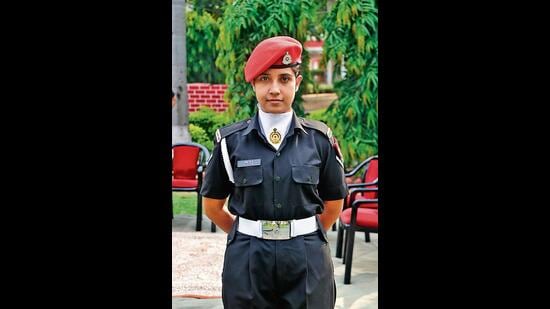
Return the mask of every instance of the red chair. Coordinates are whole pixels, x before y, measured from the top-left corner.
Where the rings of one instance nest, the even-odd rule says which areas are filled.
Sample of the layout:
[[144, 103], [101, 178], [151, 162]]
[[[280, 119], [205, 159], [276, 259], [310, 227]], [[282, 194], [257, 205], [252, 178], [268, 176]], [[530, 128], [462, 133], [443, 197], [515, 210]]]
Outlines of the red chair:
[[[364, 187], [369, 188], [377, 188], [378, 176], [378, 156], [376, 155], [366, 159], [355, 167], [354, 167], [352, 171], [345, 173], [346, 181], [348, 189]], [[343, 209], [347, 209], [356, 198], [363, 198], [370, 199], [377, 198], [377, 192], [372, 192], [362, 193], [357, 192], [360, 194], [354, 195], [349, 194], [344, 201]], [[353, 176], [363, 169], [366, 165], [366, 168], [361, 179], [358, 178], [354, 179]], [[331, 229], [336, 232], [336, 222]], [[368, 241], [368, 235], [366, 235], [366, 241]]]
[[360, 231], [365, 233], [365, 241], [370, 242], [370, 233], [378, 233], [378, 155], [368, 158], [356, 166], [352, 171], [345, 173], [345, 177], [349, 179], [361, 170], [366, 167], [361, 182], [357, 183], [352, 181], [348, 184], [349, 194], [344, 201], [343, 209], [338, 221], [338, 229], [336, 249], [336, 257], [343, 258], [343, 263], [346, 264], [345, 270], [344, 283], [349, 285], [351, 273], [351, 264], [355, 235], [355, 231]]
[[[376, 155], [368, 158], [359, 164], [351, 171], [345, 174], [345, 178], [351, 177], [354, 175], [364, 167], [367, 166], [360, 183], [349, 183], [348, 186], [349, 189], [356, 188], [378, 188], [378, 156]], [[348, 208], [352, 204], [355, 199], [373, 199], [377, 198], [377, 190], [365, 192], [355, 191], [354, 196], [350, 193], [344, 201], [344, 209]]]
[[[378, 233], [378, 199], [368, 199], [364, 198], [355, 200], [350, 207], [342, 211], [339, 218], [338, 237], [341, 238], [341, 233], [345, 232], [345, 243], [343, 260], [345, 265], [344, 284], [350, 284], [355, 232], [359, 231], [367, 233]], [[360, 188], [354, 189], [351, 191], [366, 193], [377, 193], [378, 188]]]
[[[202, 197], [200, 194], [202, 183], [202, 177], [203, 171], [206, 166], [206, 162], [210, 154], [206, 147], [197, 143], [181, 143], [172, 145], [172, 191], [197, 192], [197, 208], [196, 231], [201, 231], [202, 227]], [[215, 233], [216, 227], [213, 222], [211, 224], [211, 231]]]

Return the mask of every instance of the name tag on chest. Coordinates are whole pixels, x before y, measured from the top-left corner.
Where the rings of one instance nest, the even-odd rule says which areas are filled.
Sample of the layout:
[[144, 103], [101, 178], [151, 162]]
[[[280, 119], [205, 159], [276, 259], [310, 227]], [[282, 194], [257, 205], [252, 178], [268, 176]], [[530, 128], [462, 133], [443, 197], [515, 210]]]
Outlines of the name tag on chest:
[[238, 160], [237, 163], [237, 167], [245, 167], [256, 166], [260, 166], [261, 164], [261, 159], [250, 159], [248, 160]]

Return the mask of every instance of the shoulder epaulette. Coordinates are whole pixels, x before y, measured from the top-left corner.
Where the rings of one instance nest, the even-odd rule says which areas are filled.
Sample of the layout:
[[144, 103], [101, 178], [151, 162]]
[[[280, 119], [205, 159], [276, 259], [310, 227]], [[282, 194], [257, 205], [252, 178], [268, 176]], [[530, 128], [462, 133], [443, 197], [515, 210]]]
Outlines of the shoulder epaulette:
[[215, 134], [216, 138], [216, 142], [218, 143], [224, 138], [236, 132], [246, 128], [246, 126], [247, 128], [249, 123], [249, 119], [247, 119], [242, 121], [231, 124], [218, 129]]
[[302, 124], [307, 127], [310, 128], [317, 130], [321, 132], [325, 135], [332, 141], [332, 132], [330, 128], [324, 123], [320, 121], [302, 118]]
[[302, 125], [322, 132], [329, 140], [332, 146], [336, 152], [336, 157], [339, 164], [344, 168], [343, 160], [343, 156], [338, 143], [337, 139], [333, 136], [332, 131], [326, 124], [320, 121], [313, 120], [307, 119], [302, 118]]

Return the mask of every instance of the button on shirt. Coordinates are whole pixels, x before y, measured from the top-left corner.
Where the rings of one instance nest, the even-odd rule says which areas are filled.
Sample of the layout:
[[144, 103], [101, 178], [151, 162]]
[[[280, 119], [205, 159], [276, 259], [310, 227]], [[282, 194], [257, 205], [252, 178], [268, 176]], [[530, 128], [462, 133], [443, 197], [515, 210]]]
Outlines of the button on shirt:
[[225, 137], [230, 162], [233, 173], [234, 183], [230, 181], [224, 165], [220, 143], [216, 143], [206, 169], [201, 194], [206, 197], [220, 199], [230, 196], [228, 206], [230, 213], [252, 220], [282, 220], [299, 219], [322, 213], [324, 206], [322, 201], [343, 199], [347, 194], [343, 168], [336, 160], [336, 152], [327, 136], [322, 132], [305, 125], [304, 120], [293, 114], [289, 129], [278, 150], [273, 147], [262, 133], [257, 113], [243, 128]]

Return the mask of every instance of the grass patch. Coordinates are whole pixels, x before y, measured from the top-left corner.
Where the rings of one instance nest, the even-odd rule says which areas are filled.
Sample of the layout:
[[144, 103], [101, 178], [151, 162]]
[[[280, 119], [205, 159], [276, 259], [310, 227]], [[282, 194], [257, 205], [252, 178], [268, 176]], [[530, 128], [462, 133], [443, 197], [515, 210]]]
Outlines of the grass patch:
[[193, 192], [172, 192], [172, 199], [174, 215], [185, 214], [196, 215], [197, 199], [197, 193]]

